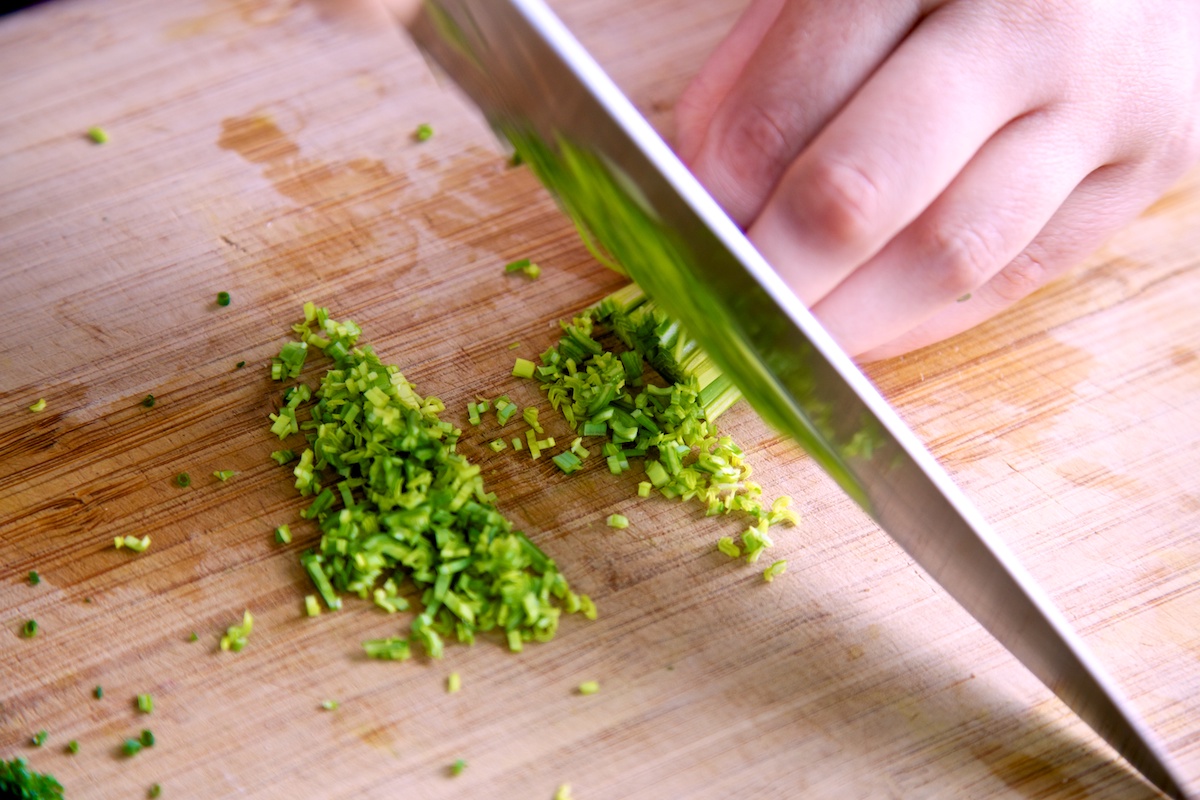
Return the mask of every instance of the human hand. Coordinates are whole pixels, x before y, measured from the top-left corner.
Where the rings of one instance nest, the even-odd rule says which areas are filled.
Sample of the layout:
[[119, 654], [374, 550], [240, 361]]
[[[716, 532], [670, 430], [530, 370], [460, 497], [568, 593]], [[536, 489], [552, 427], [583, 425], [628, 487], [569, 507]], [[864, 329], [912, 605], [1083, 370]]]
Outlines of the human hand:
[[679, 155], [846, 351], [864, 361], [892, 356], [944, 339], [983, 321], [1069, 269], [1153, 200], [1200, 155], [1200, 2], [1193, 0], [754, 0], [684, 94], [676, 107]]

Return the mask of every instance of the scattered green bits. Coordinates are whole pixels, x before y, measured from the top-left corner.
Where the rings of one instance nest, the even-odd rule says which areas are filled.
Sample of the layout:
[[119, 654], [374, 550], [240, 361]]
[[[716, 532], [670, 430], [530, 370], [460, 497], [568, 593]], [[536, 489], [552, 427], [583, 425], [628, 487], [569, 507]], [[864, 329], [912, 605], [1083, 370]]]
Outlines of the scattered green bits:
[[151, 785], [148, 790], [147, 794], [150, 799], [159, 798], [162, 793], [162, 788], [160, 784], [156, 783]]
[[578, 690], [579, 694], [586, 696], [595, 694], [599, 692], [600, 688], [599, 681], [585, 681], [578, 686]]
[[607, 525], [612, 528], [619, 529], [626, 529], [629, 525], [629, 521], [627, 517], [621, 514], [613, 513], [607, 519]]
[[531, 279], [536, 279], [540, 276], [541, 270], [539, 266], [527, 258], [516, 260], [505, 265], [505, 273], [521, 272]]
[[956, 302], [965, 302], [971, 299], [972, 294], [969, 292], [957, 298]]
[[467, 765], [466, 761], [462, 759], [458, 759], [452, 763], [449, 769], [451, 776], [458, 776], [464, 771]]
[[289, 527], [286, 523], [275, 528], [274, 532], [275, 542], [282, 544], [290, 544], [292, 541], [292, 535]]
[[781, 559], [774, 562], [763, 571], [763, 580], [770, 583], [776, 577], [783, 574], [786, 570], [787, 562]]
[[99, 700], [103, 699], [104, 693], [103, 686], [98, 685], [94, 688], [93, 693], [95, 699]]
[[148, 729], [144, 729], [140, 735], [139, 740], [144, 747], [152, 747], [155, 745], [156, 741], [154, 734]]
[[321, 702], [321, 709], [328, 711], [334, 711], [338, 709], [339, 705], [338, 701], [329, 699], [327, 699]]
[[41, 412], [46, 408], [47, 404], [46, 400], [43, 398], [39, 398], [36, 402], [29, 406], [29, 411], [35, 413]]
[[109, 140], [109, 136], [103, 128], [96, 126], [94, 126], [87, 129], [87, 136], [94, 144], [106, 144]]
[[115, 549], [127, 549], [132, 552], [139, 553], [145, 552], [151, 544], [151, 540], [149, 535], [145, 535], [140, 538], [130, 535], [114, 537], [114, 545]]
[[563, 783], [556, 790], [553, 800], [573, 800], [570, 784]]
[[248, 642], [248, 638], [253, 628], [253, 616], [248, 609], [244, 611], [242, 622], [229, 627], [220, 641], [220, 650], [225, 651], [240, 652]]
[[413, 138], [418, 142], [422, 142], [426, 141], [432, 137], [434, 132], [432, 126], [427, 123], [421, 123], [416, 128], [413, 134]]
[[186, 488], [190, 486], [191, 482], [190, 475], [186, 472], [181, 472], [175, 476], [174, 481], [175, 485], [181, 488]]
[[532, 378], [534, 374], [535, 366], [533, 362], [519, 357], [515, 360], [512, 372], [512, 376], [523, 378]]
[[147, 408], [152, 408], [156, 403], [156, 399], [153, 394], [149, 394], [141, 401], [141, 405]]
[[124, 741], [121, 747], [123, 754], [127, 757], [131, 757], [140, 752], [144, 747], [140, 740], [136, 738], [129, 738]]
[[448, 694], [453, 694], [459, 692], [461, 689], [461, 678], [460, 674], [456, 672], [453, 672], [448, 675], [446, 690]]
[[227, 291], [218, 292], [216, 302], [218, 306], [225, 307], [230, 305], [231, 300], [231, 296]]
[[19, 756], [10, 761], [0, 761], [0, 797], [9, 798], [19, 798], [23, 800], [64, 800], [63, 788], [53, 776], [37, 773], [29, 769], [27, 760]]
[[[384, 660], [407, 660], [411, 655], [409, 642], [407, 638], [393, 637], [363, 641], [363, 647], [367, 657]], [[439, 648], [438, 656], [442, 655]], [[440, 639], [438, 643], [440, 648]]]
[[154, 702], [151, 694], [146, 693], [144, 694], [138, 694], [135, 701], [137, 709], [142, 713], [147, 714], [152, 714], [154, 707]]
[[42, 747], [48, 738], [48, 733], [44, 730], [39, 730], [32, 738], [32, 744], [37, 747]]
[[281, 466], [295, 460], [296, 456], [294, 452], [289, 449], [284, 449], [271, 452], [271, 458], [277, 462]]
[[80, 748], [77, 740], [70, 740], [67, 744], [65, 749], [68, 753], [73, 755], [78, 753]]
[[238, 362], [235, 365], [235, 369], [242, 369], [245, 365], [246, 363], [247, 362], [243, 360]]
[[728, 536], [723, 536], [718, 540], [717, 547], [720, 552], [732, 559], [737, 559], [741, 557], [742, 553], [741, 549], [734, 541], [732, 537]]
[[307, 616], [314, 617], [321, 614], [321, 609], [317, 595], [307, 595], [305, 598], [305, 607]]
[[26, 620], [21, 628], [21, 635], [26, 638], [32, 638], [37, 635], [39, 628], [37, 621], [33, 619]]
[[222, 482], [226, 482], [236, 474], [236, 472], [232, 470], [219, 470], [213, 472], [213, 477]]
[[30, 585], [35, 586], [40, 584], [41, 580], [40, 575], [35, 571], [30, 571], [28, 575], [28, 581]]
[[188, 641], [191, 642], [195, 642], [199, 640], [199, 635], [194, 631], [189, 634]]

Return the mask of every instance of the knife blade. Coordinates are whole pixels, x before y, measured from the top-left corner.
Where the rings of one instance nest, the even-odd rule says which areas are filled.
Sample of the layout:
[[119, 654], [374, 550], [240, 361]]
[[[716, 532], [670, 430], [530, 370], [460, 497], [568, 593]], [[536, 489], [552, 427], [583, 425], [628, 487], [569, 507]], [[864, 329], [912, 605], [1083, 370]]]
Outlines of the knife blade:
[[781, 280], [648, 123], [541, 0], [426, 0], [419, 15], [405, 22], [415, 40], [473, 100], [490, 123], [539, 176], [586, 237], [592, 237], [661, 306], [685, 326], [766, 422], [795, 439], [897, 543], [986, 629], [1150, 782], [1171, 798], [1185, 798], [1183, 784], [1165, 752], [1067, 622], [919, 440]]

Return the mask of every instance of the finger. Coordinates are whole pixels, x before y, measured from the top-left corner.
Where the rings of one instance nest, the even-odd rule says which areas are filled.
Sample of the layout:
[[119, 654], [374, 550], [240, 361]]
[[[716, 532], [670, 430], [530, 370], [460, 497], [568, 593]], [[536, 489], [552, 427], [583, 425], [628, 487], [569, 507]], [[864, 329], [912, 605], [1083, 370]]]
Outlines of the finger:
[[1079, 135], [1066, 110], [1048, 110], [1016, 119], [993, 137], [924, 213], [814, 306], [813, 311], [847, 352], [855, 355], [884, 344], [914, 329], [960, 298], [986, 284], [1030, 244], [1096, 164], [1108, 159], [1103, 140], [1091, 143]]
[[690, 144], [687, 159], [698, 177], [735, 221], [744, 226], [754, 219], [790, 162], [895, 48], [919, 18], [921, 4], [915, 0], [880, 3], [873, 0], [796, 0], [785, 5], [728, 90], [706, 126], [702, 143]]
[[675, 105], [677, 150], [680, 158], [686, 162], [694, 158], [717, 107], [724, 99], [774, 22], [786, 0], [755, 0], [739, 18], [730, 32], [711, 54]]
[[1159, 184], [1147, 184], [1131, 190], [1128, 166], [1106, 166], [1089, 175], [1063, 205], [1033, 242], [997, 274], [962, 302], [951, 303], [922, 324], [887, 343], [861, 353], [857, 360], [867, 362], [896, 356], [943, 340], [969, 329], [990, 318], [1066, 272], [1100, 247], [1107, 238], [1148, 206], [1165, 187]]
[[[998, 129], [1044, 102], [1032, 73], [1024, 74], [1033, 60], [1008, 38], [999, 23], [985, 17], [967, 25], [992, 26], [994, 31], [963, 26], [955, 17], [933, 14], [917, 28], [791, 166], [748, 233], [761, 252], [805, 303], [813, 306], [927, 208]], [[998, 43], [982, 51], [975, 42], [984, 40]]]

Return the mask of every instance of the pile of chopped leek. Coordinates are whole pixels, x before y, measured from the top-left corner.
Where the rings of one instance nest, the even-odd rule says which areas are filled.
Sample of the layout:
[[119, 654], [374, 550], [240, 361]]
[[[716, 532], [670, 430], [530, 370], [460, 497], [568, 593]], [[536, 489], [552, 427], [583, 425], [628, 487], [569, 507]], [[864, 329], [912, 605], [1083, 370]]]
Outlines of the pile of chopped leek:
[[[485, 491], [479, 468], [455, 450], [461, 431], [438, 417], [445, 407], [437, 397], [421, 397], [396, 367], [383, 364], [370, 347], [356, 344], [362, 330], [352, 322], [331, 320], [326, 309], [304, 305], [304, 322], [293, 327], [299, 341], [286, 344], [271, 368], [275, 379], [298, 378], [308, 353], [321, 352], [333, 362], [315, 392], [302, 383], [287, 390], [280, 411], [272, 416], [272, 431], [282, 439], [302, 431], [308, 440], [293, 470], [297, 491], [314, 499], [301, 515], [316, 522], [322, 534], [318, 546], [302, 555], [302, 562], [326, 608], [339, 609], [345, 592], [370, 600], [386, 612], [405, 611], [410, 602], [401, 592], [407, 582], [418, 588], [420, 606], [405, 636], [364, 642], [369, 657], [407, 659], [414, 639], [430, 657], [442, 657], [445, 636], [470, 644], [478, 632], [497, 631], [515, 652], [527, 641], [552, 639], [563, 611], [595, 618], [596, 608], [588, 596], [575, 594], [551, 560], [495, 508], [495, 496]], [[309, 420], [298, 416], [307, 408]]]

